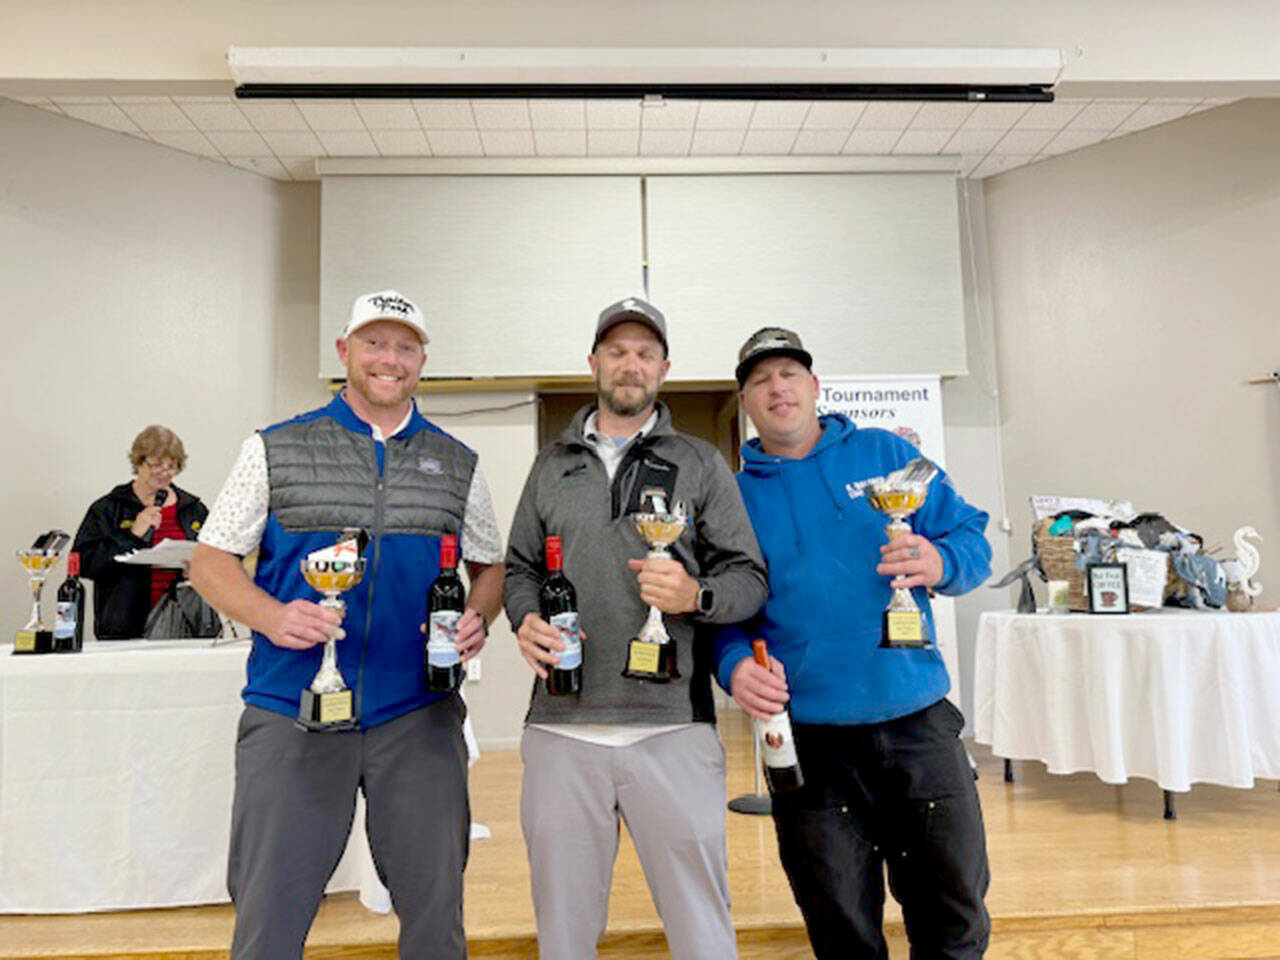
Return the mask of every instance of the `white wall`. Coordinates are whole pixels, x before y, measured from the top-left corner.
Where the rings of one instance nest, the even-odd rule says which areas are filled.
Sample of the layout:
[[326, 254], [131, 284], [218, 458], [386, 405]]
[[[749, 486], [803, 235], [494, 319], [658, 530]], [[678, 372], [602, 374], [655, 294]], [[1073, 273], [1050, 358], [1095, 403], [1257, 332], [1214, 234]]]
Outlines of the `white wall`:
[[1132, 499], [1138, 508], [1158, 510], [1233, 554], [1230, 536], [1239, 525], [1252, 524], [1263, 536], [1263, 605], [1273, 609], [1280, 600], [1280, 392], [1272, 385], [1246, 385], [1245, 380], [1280, 368], [1280, 100], [1242, 102], [985, 180], [1005, 449], [1015, 562], [1027, 555], [1030, 494], [1061, 493]]

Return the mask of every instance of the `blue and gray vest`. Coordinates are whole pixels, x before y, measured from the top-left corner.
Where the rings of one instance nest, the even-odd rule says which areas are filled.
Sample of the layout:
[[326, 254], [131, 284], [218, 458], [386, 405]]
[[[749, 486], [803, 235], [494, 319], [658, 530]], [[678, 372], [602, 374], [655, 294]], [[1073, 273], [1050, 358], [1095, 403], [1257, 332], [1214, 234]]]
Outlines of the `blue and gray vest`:
[[[413, 411], [407, 427], [384, 442], [375, 442], [371, 430], [339, 395], [326, 406], [262, 430], [270, 484], [269, 513], [260, 545], [255, 584], [284, 603], [297, 599], [320, 600], [320, 596], [302, 579], [299, 563], [308, 553], [333, 544], [340, 530], [361, 526], [370, 534], [362, 583], [344, 594], [346, 637], [336, 643], [340, 670], [351, 689], [357, 721], [365, 728], [384, 723], [444, 696], [424, 690], [424, 637], [419, 628], [425, 618], [427, 593], [439, 570], [439, 536], [461, 533], [467, 497], [477, 459], [475, 453]], [[322, 646], [303, 652], [278, 647], [256, 632], [243, 696], [246, 703], [292, 716], [297, 714], [301, 690], [309, 685], [320, 663]]]

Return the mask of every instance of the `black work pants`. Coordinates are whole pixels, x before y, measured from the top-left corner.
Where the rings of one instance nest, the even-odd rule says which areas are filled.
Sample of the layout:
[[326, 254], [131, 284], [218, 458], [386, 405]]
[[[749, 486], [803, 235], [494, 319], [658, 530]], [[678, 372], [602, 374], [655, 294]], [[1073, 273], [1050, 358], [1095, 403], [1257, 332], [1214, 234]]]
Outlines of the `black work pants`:
[[983, 900], [989, 881], [984, 829], [972, 772], [959, 737], [964, 716], [945, 699], [919, 712], [879, 724], [851, 726], [794, 725], [804, 787], [774, 796], [773, 812], [783, 864], [819, 960], [860, 958], [887, 960], [888, 950], [883, 935], [884, 871], [887, 866], [890, 890], [901, 905], [913, 960], [980, 958], [987, 946], [991, 924]]

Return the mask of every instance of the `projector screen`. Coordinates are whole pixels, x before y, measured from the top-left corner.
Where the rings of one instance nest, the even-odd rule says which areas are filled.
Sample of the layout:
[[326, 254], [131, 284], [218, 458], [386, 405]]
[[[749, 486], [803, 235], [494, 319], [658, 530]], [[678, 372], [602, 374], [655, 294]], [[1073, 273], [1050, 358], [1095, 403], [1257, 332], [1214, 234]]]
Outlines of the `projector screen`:
[[420, 303], [431, 335], [427, 377], [526, 377], [584, 374], [596, 316], [604, 305], [628, 295], [643, 295], [644, 257], [648, 252], [650, 300], [668, 316], [673, 380], [729, 380], [743, 339], [760, 326], [781, 325], [797, 330], [815, 357], [815, 370], [835, 374], [957, 374], [966, 372], [957, 194], [952, 174], [791, 174], [634, 176], [326, 176], [322, 196], [321, 377], [344, 376], [331, 348], [355, 295], [392, 286]]

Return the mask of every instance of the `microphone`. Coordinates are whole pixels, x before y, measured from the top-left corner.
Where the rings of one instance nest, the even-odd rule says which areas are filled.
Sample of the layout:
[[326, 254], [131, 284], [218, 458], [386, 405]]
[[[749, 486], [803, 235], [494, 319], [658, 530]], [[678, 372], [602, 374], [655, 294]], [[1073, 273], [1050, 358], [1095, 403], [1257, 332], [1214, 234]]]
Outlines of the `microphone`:
[[[167, 490], [163, 488], [155, 492], [154, 499], [154, 507], [163, 507], [167, 499], [168, 494]], [[153, 526], [148, 528], [143, 537], [144, 541], [150, 544], [153, 542], [157, 526]]]

